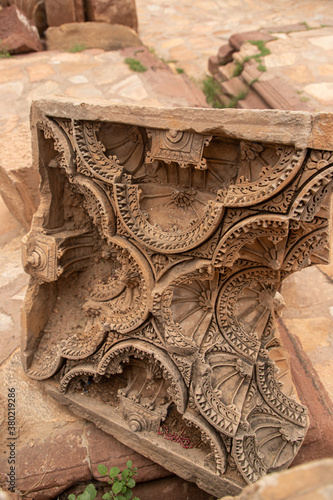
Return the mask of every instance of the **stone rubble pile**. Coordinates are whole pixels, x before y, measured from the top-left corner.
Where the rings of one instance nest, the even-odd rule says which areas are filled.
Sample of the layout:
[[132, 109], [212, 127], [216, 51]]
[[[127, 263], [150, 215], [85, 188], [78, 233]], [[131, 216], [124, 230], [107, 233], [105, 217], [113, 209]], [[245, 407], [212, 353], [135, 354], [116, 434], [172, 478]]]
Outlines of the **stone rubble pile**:
[[284, 27], [276, 28], [273, 33], [270, 29], [265, 30], [237, 33], [231, 36], [228, 43], [222, 45], [219, 49], [217, 55], [209, 57], [208, 69], [213, 79], [213, 87], [216, 98], [214, 106], [223, 108], [234, 107], [245, 109], [262, 109], [309, 110], [309, 106], [300, 100], [295, 89], [278, 76], [266, 76], [267, 69], [264, 63], [264, 57], [270, 54], [269, 43], [277, 39], [275, 32], [288, 29], [288, 33], [307, 30], [305, 25], [296, 24]]
[[[141, 45], [141, 41], [137, 36], [138, 24], [135, 0], [89, 0], [85, 2], [81, 0], [45, 0], [41, 2], [24, 0], [0, 0], [0, 50], [5, 54], [16, 54], [35, 51], [40, 51], [44, 49], [44, 36], [46, 36], [46, 47], [49, 51], [53, 49], [74, 50], [85, 48], [102, 48], [106, 50], [114, 50], [130, 46]], [[63, 44], [58, 40], [62, 38]]]

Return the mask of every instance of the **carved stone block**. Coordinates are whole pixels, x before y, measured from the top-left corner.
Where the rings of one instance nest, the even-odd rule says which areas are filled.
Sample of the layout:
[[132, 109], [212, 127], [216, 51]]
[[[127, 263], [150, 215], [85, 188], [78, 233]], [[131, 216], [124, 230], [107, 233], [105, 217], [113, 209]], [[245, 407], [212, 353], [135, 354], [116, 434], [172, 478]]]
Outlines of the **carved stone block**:
[[43, 382], [49, 394], [127, 445], [216, 496], [232, 495], [269, 472], [288, 467], [302, 444], [308, 425], [307, 409], [300, 403], [291, 378], [288, 354], [282, 345], [275, 320], [285, 305], [279, 290], [283, 279], [306, 266], [328, 261], [329, 199], [333, 184], [333, 148], [328, 115], [289, 112], [194, 109], [157, 109], [101, 103], [92, 104], [59, 100], [34, 102], [32, 109], [34, 152], [41, 178], [41, 202], [23, 246], [23, 261], [31, 279], [23, 310], [23, 362], [27, 375]]

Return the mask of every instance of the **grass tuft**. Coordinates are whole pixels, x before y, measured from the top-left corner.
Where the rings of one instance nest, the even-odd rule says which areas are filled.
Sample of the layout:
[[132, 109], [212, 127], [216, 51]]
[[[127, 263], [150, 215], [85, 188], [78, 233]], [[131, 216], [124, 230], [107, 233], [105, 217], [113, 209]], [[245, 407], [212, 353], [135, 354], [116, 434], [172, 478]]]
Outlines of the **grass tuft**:
[[132, 71], [139, 72], [143, 72], [147, 71], [147, 67], [146, 67], [138, 60], [134, 58], [127, 58], [126, 57], [125, 62], [129, 67]]
[[218, 83], [216, 82], [212, 76], [209, 76], [203, 80], [202, 83], [202, 90], [206, 97], [206, 102], [211, 106], [215, 108], [221, 108], [223, 107], [216, 95], [220, 92], [220, 87]]
[[72, 53], [82, 52], [82, 51], [87, 49], [87, 47], [83, 44], [77, 43], [69, 49], [69, 52]]

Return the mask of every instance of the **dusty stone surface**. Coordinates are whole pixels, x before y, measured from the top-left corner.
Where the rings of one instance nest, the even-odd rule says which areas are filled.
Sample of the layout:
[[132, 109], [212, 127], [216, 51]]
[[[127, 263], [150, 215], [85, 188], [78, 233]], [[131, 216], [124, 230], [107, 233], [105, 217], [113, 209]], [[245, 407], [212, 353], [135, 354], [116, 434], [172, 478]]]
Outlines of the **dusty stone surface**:
[[107, 51], [122, 49], [128, 47], [138, 47], [143, 44], [135, 31], [126, 26], [115, 24], [111, 24], [103, 22], [87, 22], [85, 23], [72, 23], [64, 24], [58, 27], [51, 27], [47, 29], [45, 34], [47, 47], [50, 50], [73, 50], [76, 46], [80, 45], [87, 49], [92, 48], [100, 48]]
[[290, 470], [268, 475], [253, 485], [248, 486], [240, 495], [236, 497], [225, 496], [220, 500], [293, 500], [297, 498], [297, 500], [310, 500], [314, 498], [317, 500], [327, 500], [333, 497], [333, 459], [326, 459], [305, 464], [301, 466], [291, 468]]
[[42, 44], [39, 38], [38, 30], [27, 18], [23, 12], [14, 5], [0, 10], [0, 41], [1, 39], [0, 47], [2, 51], [7, 51], [13, 54], [42, 50], [43, 48]]
[[135, 0], [87, 0], [87, 17], [89, 21], [107, 22], [113, 24], [119, 24], [128, 26], [138, 32], [138, 23]]

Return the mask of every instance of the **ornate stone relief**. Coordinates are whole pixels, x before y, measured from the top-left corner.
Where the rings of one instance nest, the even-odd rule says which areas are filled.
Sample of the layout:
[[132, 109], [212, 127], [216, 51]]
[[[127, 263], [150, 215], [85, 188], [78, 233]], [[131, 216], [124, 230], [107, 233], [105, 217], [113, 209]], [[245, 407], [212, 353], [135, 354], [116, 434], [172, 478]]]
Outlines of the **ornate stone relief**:
[[[227, 134], [227, 127], [209, 128], [209, 111], [193, 110], [178, 130], [170, 112], [162, 111], [160, 128], [148, 123], [151, 110], [140, 110], [139, 118], [132, 118], [139, 108], [114, 108], [106, 106], [108, 119], [97, 118], [91, 110], [83, 118], [74, 105], [59, 104], [57, 113], [37, 104], [33, 111], [34, 147], [41, 178], [41, 201], [30, 232], [23, 241], [23, 262], [31, 278], [23, 310], [23, 361], [27, 375], [43, 382], [53, 396], [133, 448], [217, 496], [236, 493], [265, 474], [289, 466], [300, 447], [308, 427], [307, 409], [300, 403], [291, 379], [288, 355], [281, 344], [275, 321], [285, 305], [279, 290], [284, 277], [309, 265], [328, 261], [329, 196], [333, 185], [333, 153], [279, 142], [256, 140], [250, 125], [248, 137]], [[196, 113], [208, 117], [204, 134], [196, 127]], [[222, 124], [229, 122], [223, 110], [219, 115]], [[239, 113], [240, 124], [248, 119], [245, 111]]]

